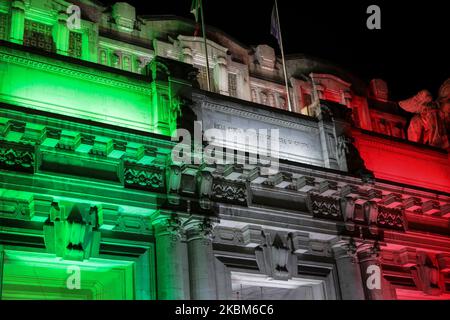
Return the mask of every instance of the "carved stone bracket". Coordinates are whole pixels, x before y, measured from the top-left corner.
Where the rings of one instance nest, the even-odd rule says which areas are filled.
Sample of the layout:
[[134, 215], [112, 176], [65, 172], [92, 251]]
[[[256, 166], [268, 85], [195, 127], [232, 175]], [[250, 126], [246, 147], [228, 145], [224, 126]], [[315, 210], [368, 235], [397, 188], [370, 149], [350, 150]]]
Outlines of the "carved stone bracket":
[[262, 244], [254, 249], [257, 263], [260, 271], [269, 277], [278, 280], [288, 280], [297, 274], [297, 258], [294, 252], [293, 245], [292, 236], [290, 233], [285, 237], [277, 233], [273, 234], [266, 234], [263, 230], [261, 233]]
[[413, 277], [414, 282], [419, 290], [422, 290], [425, 294], [434, 295], [440, 295], [445, 289], [445, 283], [443, 274], [440, 269], [440, 264], [441, 260], [439, 261], [437, 256], [427, 252], [417, 252], [416, 258], [417, 264], [411, 267], [411, 273]]
[[93, 207], [86, 204], [77, 204], [66, 202], [62, 202], [58, 203], [54, 202], [51, 207], [49, 217], [44, 225], [44, 238], [47, 251], [66, 260], [82, 261], [91, 257], [96, 257], [99, 253], [101, 232], [99, 228], [102, 223], [102, 210], [98, 207]]

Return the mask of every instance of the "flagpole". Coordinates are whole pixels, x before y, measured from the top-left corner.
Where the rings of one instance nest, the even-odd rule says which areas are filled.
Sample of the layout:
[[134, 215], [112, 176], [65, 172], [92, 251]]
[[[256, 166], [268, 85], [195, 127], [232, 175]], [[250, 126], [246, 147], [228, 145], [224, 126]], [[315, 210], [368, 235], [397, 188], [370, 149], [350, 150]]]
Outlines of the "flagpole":
[[202, 26], [202, 30], [204, 43], [206, 60], [206, 71], [207, 85], [208, 91], [211, 91], [211, 86], [209, 70], [209, 64], [208, 53], [206, 36], [204, 18], [203, 13], [203, 9], [202, 0], [198, 0], [200, 1], [201, 20]]
[[288, 111], [292, 111], [291, 99], [290, 98], [290, 93], [287, 76], [287, 72], [284, 53], [282, 35], [281, 30], [281, 26], [280, 22], [278, 9], [277, 0], [275, 0], [275, 8], [277, 19], [277, 23], [278, 31], [280, 39], [279, 39], [282, 58], [283, 69], [284, 73], [285, 85], [287, 93], [288, 105]]

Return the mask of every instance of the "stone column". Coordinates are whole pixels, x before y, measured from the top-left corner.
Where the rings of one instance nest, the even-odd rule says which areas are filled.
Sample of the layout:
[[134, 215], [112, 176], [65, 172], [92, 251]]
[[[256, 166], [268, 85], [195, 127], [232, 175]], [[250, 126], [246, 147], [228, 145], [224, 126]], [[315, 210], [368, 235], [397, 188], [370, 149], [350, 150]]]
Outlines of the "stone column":
[[395, 292], [389, 282], [383, 278], [379, 253], [379, 249], [377, 245], [367, 244], [363, 244], [357, 249], [357, 254], [360, 267], [363, 285], [365, 291], [366, 299], [371, 300], [376, 300], [395, 299]]
[[55, 24], [56, 32], [56, 45], [57, 53], [63, 55], [68, 55], [69, 43], [69, 30], [67, 26], [67, 14], [65, 13], [60, 13], [58, 16], [58, 20], [56, 26]]
[[362, 282], [360, 268], [356, 258], [348, 241], [339, 241], [333, 248], [334, 255], [336, 262], [340, 288], [341, 292], [341, 298], [344, 300], [364, 300], [365, 298]]
[[217, 298], [216, 287], [216, 280], [214, 258], [212, 246], [212, 231], [213, 225], [209, 219], [201, 219], [193, 218], [186, 222], [185, 227], [188, 246], [189, 268], [191, 295], [192, 299], [200, 300], [215, 299]]
[[23, 44], [24, 29], [25, 19], [25, 15], [24, 11], [25, 9], [23, 1], [16, 0], [12, 2], [11, 7], [11, 17], [10, 40], [11, 42], [19, 44]]
[[152, 223], [155, 231], [156, 263], [157, 293], [157, 298], [164, 300], [172, 300], [189, 299], [189, 292], [188, 281], [184, 278], [188, 276], [185, 266], [186, 252], [186, 245], [182, 243], [181, 224], [179, 218], [175, 215], [158, 213], [153, 219]]

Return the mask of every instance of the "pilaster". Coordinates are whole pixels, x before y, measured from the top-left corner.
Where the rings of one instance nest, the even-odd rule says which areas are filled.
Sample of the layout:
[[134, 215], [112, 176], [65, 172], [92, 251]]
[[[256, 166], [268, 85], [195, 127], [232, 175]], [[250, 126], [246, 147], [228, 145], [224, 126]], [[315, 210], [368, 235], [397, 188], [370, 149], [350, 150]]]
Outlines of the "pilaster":
[[59, 13], [57, 22], [55, 26], [56, 42], [56, 49], [58, 54], [64, 55], [68, 56], [69, 42], [69, 30], [67, 26], [67, 19], [68, 17], [66, 13]]
[[215, 86], [218, 90], [218, 93], [229, 96], [228, 79], [228, 72], [226, 64], [226, 59], [222, 57], [219, 57], [214, 68], [214, 76]]
[[23, 44], [24, 29], [25, 15], [25, 6], [22, 0], [17, 0], [12, 2], [11, 7], [11, 17], [10, 40], [11, 42], [19, 44]]

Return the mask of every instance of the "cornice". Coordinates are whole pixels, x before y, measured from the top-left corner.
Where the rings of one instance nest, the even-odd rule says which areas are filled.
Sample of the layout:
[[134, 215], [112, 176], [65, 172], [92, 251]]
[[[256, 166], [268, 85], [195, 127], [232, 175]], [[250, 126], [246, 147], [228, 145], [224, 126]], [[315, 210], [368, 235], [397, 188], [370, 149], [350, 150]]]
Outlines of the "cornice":
[[[77, 70], [78, 66], [67, 64], [63, 67], [53, 63], [38, 61], [37, 62], [36, 57], [25, 57], [9, 52], [3, 48], [0, 48], [0, 61], [25, 66], [31, 68], [63, 75], [87, 81], [129, 90], [145, 94], [151, 96], [150, 82], [148, 85], [138, 85], [104, 76], [98, 75], [103, 72], [99, 70], [97, 75], [86, 71]], [[41, 59], [46, 60], [43, 56]]]

